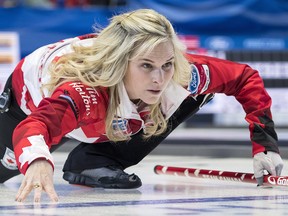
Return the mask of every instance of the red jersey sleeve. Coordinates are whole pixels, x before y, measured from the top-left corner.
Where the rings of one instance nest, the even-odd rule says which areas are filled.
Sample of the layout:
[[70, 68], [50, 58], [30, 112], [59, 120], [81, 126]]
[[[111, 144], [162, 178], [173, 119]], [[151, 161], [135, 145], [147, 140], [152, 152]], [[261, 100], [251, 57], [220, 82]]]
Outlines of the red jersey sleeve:
[[106, 95], [94, 89], [79, 82], [69, 82], [63, 84], [55, 90], [51, 97], [47, 97], [42, 100], [35, 111], [34, 111], [15, 128], [13, 135], [13, 143], [15, 155], [19, 170], [23, 173], [25, 173], [30, 163], [39, 158], [46, 158], [53, 166], [53, 159], [49, 151], [50, 147], [59, 143], [63, 136], [75, 129], [81, 126], [101, 120], [105, 117], [106, 103], [105, 105]]
[[211, 57], [189, 54], [188, 58], [192, 64], [192, 77], [188, 87], [193, 94], [222, 93], [229, 95], [234, 96], [236, 99], [242, 106], [246, 114], [245, 120], [249, 123], [250, 137], [253, 148], [253, 155], [259, 152], [272, 151], [279, 153], [277, 142], [278, 140], [277, 135], [274, 129], [274, 125], [270, 108], [271, 106], [271, 99], [264, 87], [263, 81], [258, 72], [247, 65]]

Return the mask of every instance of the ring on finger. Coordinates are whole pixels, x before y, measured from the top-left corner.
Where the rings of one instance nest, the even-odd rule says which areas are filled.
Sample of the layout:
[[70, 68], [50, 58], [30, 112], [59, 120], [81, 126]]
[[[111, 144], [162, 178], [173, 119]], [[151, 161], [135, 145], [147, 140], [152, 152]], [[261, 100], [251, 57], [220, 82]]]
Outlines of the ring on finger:
[[40, 184], [39, 183], [35, 183], [33, 186], [34, 190], [35, 189], [40, 187]]

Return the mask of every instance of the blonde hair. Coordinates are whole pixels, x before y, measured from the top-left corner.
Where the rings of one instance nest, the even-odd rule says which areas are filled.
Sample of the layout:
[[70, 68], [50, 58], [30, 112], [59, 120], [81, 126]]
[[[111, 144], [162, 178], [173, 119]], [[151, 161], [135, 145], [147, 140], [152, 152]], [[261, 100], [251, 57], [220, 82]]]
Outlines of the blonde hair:
[[[173, 80], [184, 86], [186, 85], [190, 76], [190, 65], [184, 55], [185, 46], [179, 40], [170, 22], [162, 15], [151, 9], [141, 9], [114, 16], [108, 26], [99, 32], [92, 45], [88, 47], [73, 45], [74, 52], [61, 57], [51, 68], [51, 81], [47, 86], [54, 89], [60, 84], [69, 80], [73, 81], [76, 80], [80, 81], [87, 85], [94, 87], [108, 87], [110, 99], [106, 119], [106, 135], [112, 141], [128, 140], [130, 137], [119, 129], [112, 128], [113, 121], [115, 116], [120, 115], [116, 112], [119, 101], [118, 85], [123, 79], [127, 70], [129, 61], [134, 57], [143, 53], [152, 51], [157, 45], [163, 42], [171, 41], [173, 45], [175, 62]], [[167, 128], [167, 122], [160, 109], [160, 101], [156, 104], [150, 105], [151, 112], [150, 117], [154, 124], [146, 128], [144, 137], [148, 138], [153, 135], [158, 135], [164, 132]]]

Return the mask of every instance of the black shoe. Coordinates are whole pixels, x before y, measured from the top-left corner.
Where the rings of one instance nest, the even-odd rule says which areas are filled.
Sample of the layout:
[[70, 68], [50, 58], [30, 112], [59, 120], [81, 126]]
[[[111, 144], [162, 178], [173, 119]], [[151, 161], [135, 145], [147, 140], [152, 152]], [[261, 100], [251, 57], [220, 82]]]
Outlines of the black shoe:
[[107, 188], [122, 189], [131, 189], [140, 187], [142, 184], [141, 180], [138, 176], [134, 174], [130, 174], [130, 175], [126, 173], [121, 169], [117, 167], [113, 166], [107, 166], [109, 167], [105, 167], [94, 169], [85, 170], [80, 173], [76, 173], [69, 171], [65, 171], [63, 175], [63, 179], [67, 181], [71, 184], [86, 185], [84, 186], [95, 187]]

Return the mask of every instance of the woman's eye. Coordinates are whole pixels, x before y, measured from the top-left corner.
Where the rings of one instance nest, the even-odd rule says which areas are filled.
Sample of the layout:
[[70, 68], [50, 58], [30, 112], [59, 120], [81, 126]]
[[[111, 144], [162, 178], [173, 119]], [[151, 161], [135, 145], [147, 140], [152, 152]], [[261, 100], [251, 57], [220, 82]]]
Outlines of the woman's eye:
[[152, 65], [150, 64], [145, 63], [141, 66], [144, 67], [146, 69], [151, 69], [152, 67]]
[[166, 63], [162, 66], [163, 70], [167, 70], [171, 68], [172, 66], [172, 62], [168, 62]]

